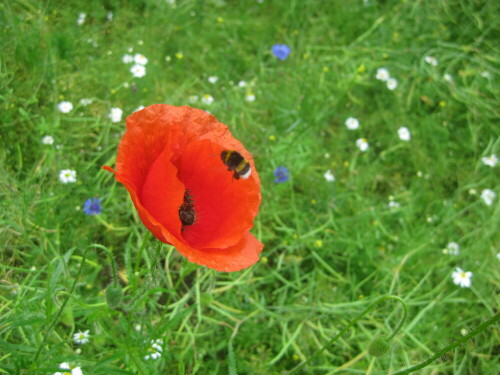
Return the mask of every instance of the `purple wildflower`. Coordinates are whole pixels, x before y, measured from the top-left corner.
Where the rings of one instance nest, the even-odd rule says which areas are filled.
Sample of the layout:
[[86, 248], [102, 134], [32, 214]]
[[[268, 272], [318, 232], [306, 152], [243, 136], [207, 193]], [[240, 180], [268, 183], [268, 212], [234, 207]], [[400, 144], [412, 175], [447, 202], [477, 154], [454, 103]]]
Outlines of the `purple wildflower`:
[[275, 56], [279, 59], [282, 60], [286, 60], [291, 51], [289, 46], [288, 46], [284, 44], [277, 44], [272, 47], [272, 51]]
[[93, 215], [100, 214], [100, 213], [102, 209], [101, 202], [99, 198], [90, 198], [85, 201], [83, 211], [88, 215]]
[[277, 167], [274, 172], [275, 180], [273, 180], [277, 183], [281, 183], [285, 182], [289, 180], [290, 176], [289, 170], [285, 167], [283, 166], [279, 166], [281, 167]]

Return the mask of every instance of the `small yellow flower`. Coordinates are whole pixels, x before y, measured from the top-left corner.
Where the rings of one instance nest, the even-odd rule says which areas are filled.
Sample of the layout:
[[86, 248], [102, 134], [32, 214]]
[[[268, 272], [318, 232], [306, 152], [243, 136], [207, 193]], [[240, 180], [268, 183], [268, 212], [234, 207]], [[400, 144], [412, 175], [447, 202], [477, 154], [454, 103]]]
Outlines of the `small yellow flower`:
[[275, 141], [276, 140], [276, 136], [275, 135], [271, 135], [267, 138], [271, 141]]
[[322, 240], [317, 240], [314, 242], [314, 246], [320, 248], [324, 245], [323, 244]]
[[265, 264], [269, 263], [268, 262], [268, 258], [264, 256], [261, 257], [261, 262]]
[[350, 163], [347, 161], [346, 161], [343, 163], [344, 167], [349, 167]]
[[223, 23], [224, 21], [225, 20], [221, 17], [217, 17], [217, 22], [219, 23]]
[[328, 72], [329, 70], [329, 68], [325, 66], [322, 68], [323, 72]]
[[365, 72], [365, 67], [363, 64], [361, 65], [357, 68], [357, 72], [361, 74]]
[[183, 58], [184, 57], [182, 52], [177, 52], [175, 55], [178, 60], [179, 58], [179, 60]]
[[300, 359], [300, 358], [297, 354], [293, 354], [293, 357], [292, 355], [293, 360], [297, 360], [296, 361]]
[[439, 104], [440, 107], [444, 107], [448, 104], [444, 101], [440, 101]]

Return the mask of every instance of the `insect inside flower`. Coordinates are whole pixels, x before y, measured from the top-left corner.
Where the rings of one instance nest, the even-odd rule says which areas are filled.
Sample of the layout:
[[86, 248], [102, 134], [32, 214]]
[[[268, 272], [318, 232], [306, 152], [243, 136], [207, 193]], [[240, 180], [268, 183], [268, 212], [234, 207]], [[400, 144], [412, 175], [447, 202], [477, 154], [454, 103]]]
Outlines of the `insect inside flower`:
[[196, 217], [194, 206], [194, 202], [191, 195], [189, 190], [186, 190], [184, 194], [184, 200], [182, 204], [179, 208], [179, 217], [181, 221], [182, 225], [181, 231], [185, 230], [184, 226], [193, 225], [195, 221]]

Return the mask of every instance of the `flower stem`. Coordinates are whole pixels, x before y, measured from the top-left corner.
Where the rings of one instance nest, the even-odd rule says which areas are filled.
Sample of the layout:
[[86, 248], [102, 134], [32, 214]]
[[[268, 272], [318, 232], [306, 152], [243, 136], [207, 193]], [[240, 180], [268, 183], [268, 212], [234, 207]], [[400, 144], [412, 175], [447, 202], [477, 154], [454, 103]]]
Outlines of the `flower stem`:
[[434, 361], [444, 354], [454, 349], [470, 339], [471, 338], [480, 333], [500, 319], [500, 313], [497, 313], [496, 315], [481, 324], [472, 331], [458, 340], [440, 350], [426, 360], [421, 363], [420, 364], [393, 374], [394, 375], [399, 375], [408, 374], [414, 372], [427, 366]]
[[116, 264], [113, 256], [110, 250], [103, 246], [104, 245], [95, 244], [94, 246], [106, 252], [111, 262], [112, 271], [113, 283], [115, 286], [119, 285], [118, 281], [118, 277], [116, 268]]
[[399, 297], [392, 295], [388, 295], [379, 298], [374, 301], [353, 320], [351, 321], [336, 335], [326, 344], [304, 362], [303, 362], [291, 370], [287, 375], [290, 375], [297, 372], [300, 369], [306, 365], [319, 355], [330, 346], [341, 336], [347, 332], [350, 327], [351, 327], [360, 319], [370, 311], [378, 304], [383, 301], [388, 299], [392, 299], [400, 302], [403, 306], [403, 316], [399, 324], [394, 331], [389, 340], [395, 336], [402, 326], [408, 314], [407, 309], [406, 303]]

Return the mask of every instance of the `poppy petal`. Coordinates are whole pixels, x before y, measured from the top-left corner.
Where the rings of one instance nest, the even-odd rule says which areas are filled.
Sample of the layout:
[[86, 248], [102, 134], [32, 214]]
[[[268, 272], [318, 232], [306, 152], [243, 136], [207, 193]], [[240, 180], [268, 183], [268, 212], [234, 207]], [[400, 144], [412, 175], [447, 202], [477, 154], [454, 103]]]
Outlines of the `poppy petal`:
[[144, 182], [142, 192], [140, 196], [142, 204], [150, 214], [172, 234], [176, 237], [180, 238], [181, 227], [181, 223], [179, 219], [179, 208], [183, 202], [185, 188], [183, 183], [177, 177], [177, 169], [170, 161], [173, 155], [173, 150], [167, 146], [150, 168]]
[[253, 227], [253, 220], [257, 213], [260, 200], [259, 186], [255, 178], [243, 179], [236, 180], [221, 159], [220, 154], [223, 148], [207, 139], [203, 139], [191, 143], [184, 148], [178, 164], [179, 178], [189, 191], [193, 198], [196, 218], [194, 224], [186, 227], [182, 233], [183, 237], [193, 248], [225, 248], [233, 245], [240, 241], [242, 233]]
[[249, 232], [245, 232], [238, 243], [230, 247], [223, 249], [201, 249], [203, 250], [180, 246], [176, 247], [178, 251], [188, 259], [188, 261], [214, 269], [218, 271], [229, 272], [238, 271], [247, 268], [256, 263], [263, 248], [263, 244], [258, 240]]

